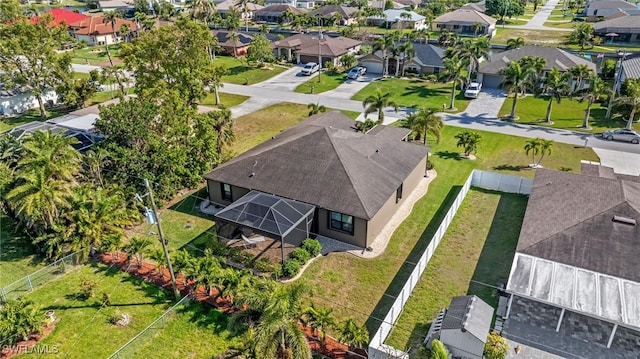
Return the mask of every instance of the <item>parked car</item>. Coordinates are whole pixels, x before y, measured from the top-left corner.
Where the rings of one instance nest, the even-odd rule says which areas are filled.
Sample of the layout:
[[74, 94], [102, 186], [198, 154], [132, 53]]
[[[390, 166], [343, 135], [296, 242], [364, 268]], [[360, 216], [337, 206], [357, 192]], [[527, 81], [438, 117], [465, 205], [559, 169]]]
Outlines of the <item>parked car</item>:
[[349, 71], [347, 75], [348, 79], [354, 79], [354, 80], [362, 76], [366, 73], [366, 68], [361, 66], [356, 66]]
[[478, 98], [482, 86], [480, 83], [476, 82], [471, 82], [468, 86], [465, 91], [464, 96], [468, 98]]
[[640, 134], [634, 131], [625, 129], [620, 129], [616, 130], [612, 130], [604, 131], [602, 135], [604, 139], [611, 141], [611, 140], [624, 141], [630, 142], [634, 144], [640, 143]]
[[319, 66], [318, 64], [313, 62], [308, 62], [310, 63], [305, 64], [301, 72], [304, 76], [305, 75], [309, 76], [319, 71]]

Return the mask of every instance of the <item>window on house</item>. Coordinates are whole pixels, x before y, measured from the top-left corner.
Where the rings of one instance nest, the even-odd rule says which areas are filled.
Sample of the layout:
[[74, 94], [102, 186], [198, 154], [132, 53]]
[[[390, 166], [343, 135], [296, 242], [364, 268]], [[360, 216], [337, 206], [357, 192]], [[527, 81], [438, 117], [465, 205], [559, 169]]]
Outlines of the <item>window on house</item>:
[[348, 215], [337, 212], [330, 212], [330, 228], [333, 229], [343, 231], [353, 235], [354, 228], [353, 230], [353, 216]]
[[232, 190], [231, 185], [226, 183], [222, 183], [221, 186], [222, 192], [222, 199], [228, 201], [232, 201]]
[[446, 25], [444, 24], [437, 24], [437, 28], [440, 29], [446, 28]]
[[433, 69], [433, 73], [436, 74], [440, 73], [440, 68], [438, 67], [434, 67]]
[[456, 30], [460, 29], [460, 25], [453, 25], [453, 29]]
[[397, 203], [402, 199], [403, 191], [403, 184], [399, 184], [401, 185], [397, 188], [396, 195], [396, 203]]

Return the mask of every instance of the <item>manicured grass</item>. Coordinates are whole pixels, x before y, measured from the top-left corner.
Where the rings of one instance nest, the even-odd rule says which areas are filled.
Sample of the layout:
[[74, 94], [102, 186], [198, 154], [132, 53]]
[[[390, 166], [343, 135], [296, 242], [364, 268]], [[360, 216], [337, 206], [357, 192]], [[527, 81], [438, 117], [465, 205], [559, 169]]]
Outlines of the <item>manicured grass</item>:
[[[352, 97], [351, 100], [363, 101], [369, 96], [377, 94], [378, 89], [384, 93], [391, 92], [391, 99], [395, 101], [399, 106], [408, 107], [434, 109], [441, 111], [443, 103], [449, 107], [451, 91], [451, 83], [435, 83], [421, 79], [407, 79], [387, 78], [372, 82]], [[462, 91], [458, 87], [455, 104], [457, 112], [464, 111], [469, 103], [469, 100], [464, 98]]]
[[[166, 327], [151, 331], [150, 335], [143, 337], [150, 339], [139, 343], [134, 343], [131, 349], [135, 348], [135, 358], [214, 358], [223, 353], [233, 345], [239, 344], [239, 337], [233, 337], [227, 329], [228, 316], [206, 304], [192, 301], [183, 307], [178, 307], [174, 318]], [[127, 353], [134, 353], [127, 350]]]
[[[519, 115], [518, 123], [531, 124], [556, 128], [587, 132], [596, 133], [600, 133], [608, 129], [614, 129], [623, 127], [627, 124], [621, 117], [610, 119], [605, 119], [606, 107], [599, 103], [593, 105], [591, 111], [591, 118], [589, 122], [592, 129], [590, 132], [578, 127], [582, 125], [586, 107], [586, 103], [564, 98], [560, 104], [554, 101], [551, 115], [552, 125], [548, 125], [543, 122], [545, 118], [548, 102], [548, 98], [539, 98], [531, 96], [526, 97], [518, 99], [516, 110], [517, 117]], [[499, 116], [506, 116], [510, 114], [513, 99], [509, 98], [504, 103], [499, 113]], [[640, 131], [640, 124], [635, 123], [634, 128]]]
[[361, 112], [352, 111], [344, 110], [340, 110], [340, 112], [351, 118], [355, 120], [356, 119], [360, 116]]
[[77, 80], [84, 79], [88, 79], [90, 78], [90, 74], [89, 73], [73, 72], [73, 78]]
[[[54, 310], [57, 321], [54, 331], [39, 343], [51, 347], [56, 345], [59, 353], [39, 356], [41, 358], [63, 357], [68, 358], [105, 358], [156, 319], [170, 304], [167, 292], [115, 268], [111, 268], [101, 264], [83, 266], [36, 290], [24, 297], [40, 306], [42, 311]], [[83, 300], [78, 297], [81, 287], [81, 283], [85, 280], [96, 282], [95, 297]], [[110, 316], [126, 314], [131, 315], [130, 325], [119, 327], [109, 323]], [[101, 309], [101, 301], [104, 292], [110, 296], [110, 306]]]
[[[523, 150], [526, 138], [479, 131], [482, 141], [475, 161], [461, 160], [458, 156], [462, 149], [456, 147], [454, 135], [465, 130], [457, 127], [444, 127], [441, 144], [433, 144], [430, 159], [434, 164], [438, 175], [430, 184], [427, 194], [416, 203], [411, 214], [395, 231], [384, 254], [372, 259], [359, 259], [350, 254], [334, 253], [313, 262], [302, 276], [315, 290], [314, 300], [320, 305], [332, 307], [337, 318], [353, 317], [372, 331], [379, 326], [378, 318], [383, 318], [413, 269], [413, 265], [425, 249], [462, 185], [473, 168], [495, 171], [533, 178], [535, 172], [527, 169], [530, 159]], [[543, 161], [546, 168], [555, 169], [566, 167], [578, 172], [581, 159], [597, 161], [599, 159], [590, 148], [576, 148], [568, 144], [555, 143], [552, 155]]]
[[496, 36], [491, 41], [496, 44], [506, 44], [508, 39], [520, 37], [524, 38], [527, 44], [532, 44], [552, 46], [556, 46], [565, 42], [570, 32], [561, 31], [514, 29], [512, 28], [498, 28]]
[[221, 64], [226, 67], [229, 71], [228, 75], [223, 76], [223, 82], [226, 82], [236, 84], [253, 84], [264, 81], [286, 70], [286, 68], [278, 65], [267, 65], [270, 67], [257, 68], [259, 67], [250, 67], [240, 60], [230, 56], [216, 56], [215, 63], [217, 64]]
[[31, 239], [16, 229], [13, 220], [4, 214], [0, 214], [0, 287], [3, 287], [47, 265], [39, 256], [35, 255], [35, 249], [31, 244]]
[[[320, 82], [318, 82], [318, 75], [310, 79], [297, 87], [296, 86], [295, 92], [300, 93], [304, 93], [308, 94], [313, 93], [317, 94], [328, 91], [334, 89], [346, 81], [346, 73], [326, 72], [321, 74], [320, 78]], [[313, 92], [311, 91], [313, 86]]]
[[[0, 119], [0, 132], [3, 132], [17, 126], [34, 121], [42, 122], [46, 120], [40, 116], [40, 109], [31, 109], [20, 115], [12, 118], [6, 118]], [[61, 116], [73, 110], [74, 109], [68, 108], [57, 108], [53, 109], [47, 109], [47, 119], [49, 119]]]
[[507, 281], [527, 203], [527, 197], [522, 195], [507, 194], [479, 189], [472, 189], [468, 194], [413, 292], [386, 343], [398, 349], [418, 348], [427, 332], [431, 322], [441, 308], [447, 307], [452, 297], [460, 295], [475, 294], [492, 306], [497, 307], [497, 292], [490, 287], [479, 285], [471, 280], [497, 286]]
[[[526, 19], [520, 18], [516, 19], [512, 18], [505, 18], [504, 24], [507, 25], [524, 25], [528, 23], [530, 19]], [[503, 25], [502, 21], [500, 20], [498, 20], [495, 27]]]
[[[219, 96], [221, 104], [228, 108], [235, 106], [240, 104], [249, 98], [249, 97], [241, 95], [231, 94], [219, 92]], [[216, 106], [215, 102], [215, 94], [210, 92], [207, 97], [200, 102], [201, 105], [212, 106]]]
[[[72, 56], [72, 62], [79, 64], [89, 64], [94, 65], [102, 62], [109, 61], [106, 50], [104, 46], [88, 46], [81, 49], [74, 50]], [[120, 50], [120, 44], [116, 44], [114, 45], [110, 45], [109, 48], [112, 58], [114, 59], [118, 58]]]
[[544, 23], [544, 26], [551, 27], [560, 28], [573, 29], [576, 23], [571, 21], [558, 22], [556, 21], [548, 21]]

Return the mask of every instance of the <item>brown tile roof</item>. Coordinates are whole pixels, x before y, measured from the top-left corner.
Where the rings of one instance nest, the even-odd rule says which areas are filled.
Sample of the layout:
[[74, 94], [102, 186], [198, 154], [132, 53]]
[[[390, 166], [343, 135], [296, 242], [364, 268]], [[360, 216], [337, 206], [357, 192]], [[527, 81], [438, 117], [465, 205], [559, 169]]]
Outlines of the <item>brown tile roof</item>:
[[[114, 31], [110, 23], [104, 23], [104, 16], [92, 16], [92, 17], [69, 24], [70, 27], [74, 29], [74, 33], [77, 35], [101, 35], [112, 34]], [[128, 24], [131, 30], [136, 30], [136, 25], [134, 22], [117, 18], [115, 25], [115, 32], [117, 33], [120, 29], [123, 24]]]
[[313, 116], [220, 166], [204, 176], [208, 179], [256, 190], [304, 202], [364, 219], [371, 219], [392, 195], [406, 178], [427, 155], [428, 148], [388, 138], [360, 133], [354, 130], [354, 121], [336, 110]]
[[474, 10], [463, 9], [461, 8], [445, 14], [439, 16], [433, 20], [433, 23], [446, 23], [459, 24], [466, 23], [470, 24], [475, 23], [480, 23], [488, 25], [492, 25], [496, 24], [497, 20], [496, 19], [481, 12]]

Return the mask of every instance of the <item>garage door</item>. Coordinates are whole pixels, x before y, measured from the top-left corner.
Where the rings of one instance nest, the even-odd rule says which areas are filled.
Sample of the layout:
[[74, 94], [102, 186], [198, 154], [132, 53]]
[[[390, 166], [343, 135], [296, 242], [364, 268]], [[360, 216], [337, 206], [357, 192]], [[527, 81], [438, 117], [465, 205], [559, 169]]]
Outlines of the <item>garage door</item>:
[[383, 65], [381, 62], [369, 61], [363, 61], [359, 64], [367, 69], [367, 73], [382, 74]]
[[499, 88], [503, 80], [503, 76], [497, 75], [491, 75], [485, 74], [483, 77], [483, 87], [486, 88]]

